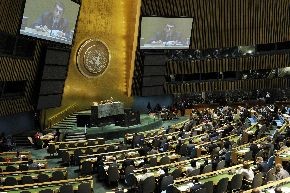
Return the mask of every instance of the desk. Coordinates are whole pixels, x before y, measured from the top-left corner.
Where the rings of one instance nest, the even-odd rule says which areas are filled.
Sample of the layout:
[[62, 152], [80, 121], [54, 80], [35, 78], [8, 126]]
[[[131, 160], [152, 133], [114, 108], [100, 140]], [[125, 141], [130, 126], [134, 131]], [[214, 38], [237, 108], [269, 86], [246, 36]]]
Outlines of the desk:
[[[11, 160], [12, 158], [16, 158], [17, 154], [17, 152], [2, 152], [1, 154], [0, 152], [0, 157], [7, 159], [5, 158], [7, 158]], [[19, 152], [19, 158], [21, 159], [25, 158], [23, 159], [31, 159], [31, 152], [25, 151], [21, 151], [23, 152]]]
[[[290, 184], [290, 177], [277, 181], [271, 182], [257, 188], [258, 190], [262, 190], [267, 193], [273, 193], [273, 191], [275, 187], [279, 187], [284, 188], [281, 190], [286, 193], [289, 193], [290, 191], [289, 192]], [[245, 191], [243, 192], [245, 193], [251, 193], [252, 191], [252, 189]], [[286, 190], [287, 191], [284, 191], [282, 190]]]
[[238, 150], [237, 151], [236, 153], [240, 156], [242, 156], [246, 153], [250, 151], [250, 148], [249, 147], [245, 147], [243, 148], [242, 148]]
[[208, 181], [213, 181], [213, 184], [216, 185], [219, 181], [220, 180], [223, 178], [227, 178], [225, 177], [229, 178], [229, 182], [236, 173], [232, 174], [228, 173], [223, 173], [221, 174], [217, 174], [219, 175], [207, 177], [199, 180], [199, 182], [204, 183]]
[[[213, 184], [216, 185], [219, 181], [220, 179], [228, 177], [230, 181], [231, 179], [232, 178], [234, 174], [231, 174], [225, 173], [223, 174], [219, 174], [215, 176], [212, 176], [202, 179], [199, 180], [200, 183], [203, 184], [208, 181], [213, 181]], [[189, 192], [190, 188], [195, 184], [192, 182], [186, 182], [188, 183], [180, 184], [176, 185], [177, 189], [181, 192]]]
[[76, 190], [77, 190], [79, 184], [84, 182], [85, 183], [90, 183], [92, 188], [93, 181], [92, 178], [93, 177], [88, 177], [84, 178], [79, 178], [64, 180], [48, 182], [40, 183], [28, 184], [24, 185], [6, 186], [2, 186], [1, 192], [2, 190], [8, 193], [18, 193], [24, 189], [29, 191], [32, 193], [37, 193], [42, 190], [45, 189], [52, 189], [57, 192], [58, 192], [59, 188], [64, 184], [69, 184], [73, 185], [73, 189]]
[[[43, 169], [47, 169], [47, 164], [48, 166], [47, 160], [35, 160], [32, 162], [37, 163], [38, 163], [40, 168]], [[27, 164], [28, 161], [20, 161], [18, 162], [9, 162], [12, 164], [9, 164], [9, 166], [12, 166], [18, 169], [16, 170], [19, 170], [19, 164]], [[8, 166], [8, 164], [6, 165], [0, 165], [0, 168], [3, 170], [1, 171], [5, 171], [7, 167]]]
[[277, 156], [275, 156], [275, 161], [276, 165], [278, 163], [282, 163], [283, 161], [287, 162], [285, 161], [290, 161], [290, 148], [286, 148], [286, 149], [281, 150], [277, 152]]
[[46, 174], [50, 177], [52, 177], [52, 173], [56, 171], [60, 171], [63, 172], [65, 177], [67, 177], [67, 172], [66, 168], [49, 168], [51, 169], [47, 169], [31, 170], [25, 171], [7, 172], [2, 172], [0, 176], [1, 176], [0, 178], [2, 182], [8, 177], [13, 177], [17, 180], [20, 181], [23, 176], [30, 176], [34, 179], [37, 179], [37, 176], [40, 174]]
[[162, 44], [145, 44], [142, 46], [141, 44], [140, 48], [143, 49], [188, 49], [189, 47], [189, 45], [175, 44], [177, 45], [166, 45], [165, 42]]
[[47, 40], [52, 41], [58, 42], [71, 45], [70, 44], [72, 43], [72, 39], [70, 38], [62, 37], [52, 36], [51, 34], [51, 30], [50, 30], [46, 32], [41, 31], [37, 31], [36, 29], [25, 27], [24, 31], [22, 28], [20, 31], [21, 34], [30, 36]]

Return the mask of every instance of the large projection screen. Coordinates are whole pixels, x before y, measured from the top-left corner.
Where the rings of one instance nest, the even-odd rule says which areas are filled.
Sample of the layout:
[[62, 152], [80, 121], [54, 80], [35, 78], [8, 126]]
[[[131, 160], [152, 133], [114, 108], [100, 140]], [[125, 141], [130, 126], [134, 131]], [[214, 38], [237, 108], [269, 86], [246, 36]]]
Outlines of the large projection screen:
[[80, 5], [70, 0], [26, 0], [20, 31], [20, 34], [38, 38], [57, 42], [71, 45], [74, 33], [79, 11]]
[[175, 18], [153, 17], [142, 17], [141, 26], [140, 45], [140, 49], [188, 49], [190, 45], [191, 34], [193, 18]]

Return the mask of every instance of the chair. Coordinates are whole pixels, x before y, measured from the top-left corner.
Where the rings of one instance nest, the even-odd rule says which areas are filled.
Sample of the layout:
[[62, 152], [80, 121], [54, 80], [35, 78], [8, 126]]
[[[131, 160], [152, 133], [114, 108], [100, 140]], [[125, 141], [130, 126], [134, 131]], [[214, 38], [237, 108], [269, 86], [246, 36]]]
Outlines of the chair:
[[166, 193], [180, 193], [180, 191], [172, 184], [170, 184], [166, 189]]
[[62, 185], [59, 189], [59, 193], [74, 193], [73, 186], [72, 185], [64, 184], [66, 185]]
[[98, 174], [97, 177], [99, 181], [103, 181], [106, 177], [106, 172], [104, 168], [104, 166], [100, 165], [97, 166], [97, 170]]
[[83, 161], [81, 165], [81, 169], [80, 171], [81, 175], [91, 175], [93, 172], [93, 165], [91, 161], [84, 161], [84, 163]]
[[180, 177], [181, 177], [182, 172], [183, 171], [179, 168], [175, 169], [171, 174], [172, 175], [174, 180]]
[[154, 176], [149, 176], [151, 177], [147, 177], [144, 181], [141, 182], [141, 192], [144, 193], [150, 193], [154, 192], [156, 187], [155, 180]]
[[228, 190], [227, 189], [229, 178], [221, 178], [223, 179], [219, 180], [218, 184], [217, 182], [217, 186], [215, 192], [216, 193], [224, 193]]
[[85, 142], [79, 142], [78, 144], [77, 142], [77, 147], [85, 147], [85, 145], [86, 147]]
[[204, 186], [204, 187], [207, 191], [207, 193], [213, 193], [214, 191], [214, 186], [213, 181], [208, 181], [206, 182], [205, 182], [203, 186]]
[[77, 193], [92, 193], [92, 188], [90, 183], [82, 183], [78, 185], [78, 188]]
[[135, 167], [132, 165], [130, 165], [126, 167], [125, 170], [125, 175], [127, 175], [131, 173], [134, 173]]
[[112, 166], [111, 168], [111, 165], [108, 169], [107, 173], [108, 175], [108, 182], [109, 186], [112, 182], [118, 182], [120, 178], [119, 171], [118, 172], [118, 167]]
[[29, 170], [29, 169], [28, 165], [24, 164], [20, 164], [19, 167], [20, 172], [21, 171], [25, 171]]
[[157, 166], [157, 158], [156, 157], [152, 157], [149, 159], [149, 163], [150, 167], [154, 167]]
[[253, 180], [252, 183], [252, 187], [250, 188], [255, 188], [261, 186], [263, 182], [263, 174], [261, 173], [259, 173], [255, 175]]
[[168, 176], [163, 177], [161, 181], [160, 186], [161, 191], [166, 190], [166, 189], [171, 183], [172, 185], [174, 181], [173, 180], [173, 176], [170, 175]]
[[8, 165], [6, 168], [6, 172], [16, 172], [17, 170], [17, 168], [11, 165]]
[[208, 189], [202, 188], [199, 189], [194, 191], [194, 193], [208, 193], [207, 190]]
[[243, 175], [241, 174], [235, 174], [232, 178], [230, 184], [230, 191], [239, 190], [241, 189], [243, 180]]
[[267, 179], [266, 177], [266, 182], [271, 182], [276, 181], [276, 176], [272, 173], [267, 173], [267, 177], [266, 175]]
[[58, 150], [59, 149], [67, 149], [67, 144], [63, 143], [60, 143], [59, 146]]
[[88, 146], [95, 146], [96, 145], [96, 141], [94, 140], [88, 140], [87, 145]]
[[46, 189], [39, 191], [39, 193], [54, 193], [54, 191], [50, 189]]
[[120, 151], [123, 150], [127, 150], [128, 149], [127, 146], [123, 145], [119, 145], [121, 146], [118, 146], [118, 150]]
[[54, 171], [52, 174], [51, 180], [54, 181], [65, 180], [65, 177], [62, 171]]
[[75, 143], [69, 143], [68, 146], [68, 148], [75, 148], [76, 147]]
[[98, 138], [97, 141], [98, 141], [98, 145], [102, 145], [105, 144], [105, 139], [103, 138]]
[[95, 153], [94, 152], [92, 148], [87, 148], [85, 151], [86, 156], [87, 155], [91, 155]]
[[274, 168], [272, 168], [267, 172], [266, 177], [266, 182], [275, 181], [276, 181], [276, 176], [275, 175], [276, 169]]
[[53, 155], [53, 157], [56, 152], [56, 149], [55, 144], [48, 144], [47, 153], [51, 155], [49, 156]]
[[50, 181], [50, 179], [48, 175], [46, 174], [39, 174], [37, 177], [39, 183], [48, 182]]
[[114, 152], [115, 150], [115, 146], [111, 146], [113, 145], [107, 147], [107, 152]]
[[180, 147], [179, 154], [182, 156], [186, 156], [187, 154], [187, 145], [186, 144], [182, 144]]
[[62, 156], [63, 150], [61, 152], [61, 149], [67, 149], [67, 145], [63, 143], [59, 144], [59, 146], [57, 150], [58, 156]]
[[125, 159], [125, 155], [123, 154], [118, 155], [116, 156], [117, 160], [124, 159]]
[[4, 182], [5, 186], [12, 186], [17, 185], [17, 180], [13, 177], [8, 177], [4, 179], [6, 180]]
[[200, 168], [197, 168], [193, 170], [188, 173], [188, 177], [193, 176], [195, 176], [200, 174]]
[[178, 159], [179, 163], [180, 161], [184, 161], [188, 159], [186, 158], [188, 157], [182, 156]]
[[244, 157], [244, 161], [249, 161], [253, 160], [253, 152], [251, 151], [249, 151], [245, 153]]
[[14, 162], [21, 161], [21, 159], [17, 157], [15, 157], [11, 159], [11, 162]]
[[22, 176], [21, 179], [22, 184], [33, 184], [34, 182], [33, 178], [30, 176]]
[[80, 163], [80, 156], [84, 154], [83, 153], [81, 149], [78, 149], [74, 150], [74, 161], [75, 165], [79, 165]]
[[167, 156], [165, 156], [161, 158], [160, 161], [160, 165], [163, 165], [171, 163], [170, 162], [170, 158]]
[[132, 173], [130, 173], [125, 176], [125, 181], [127, 185], [127, 186], [131, 187], [132, 190], [132, 186], [133, 187], [137, 186], [137, 182], [138, 183], [136, 178], [134, 174]]
[[209, 165], [206, 165], [203, 169], [202, 173], [204, 174], [207, 173], [212, 172], [212, 164], [207, 164]]
[[61, 153], [62, 161], [65, 165], [66, 164], [70, 165], [71, 159], [70, 161], [70, 156], [69, 151], [68, 153], [65, 149], [65, 151]]
[[105, 153], [106, 153], [106, 150], [105, 149], [101, 147], [102, 148], [98, 148], [96, 153], [98, 154]]
[[216, 170], [219, 170], [225, 168], [225, 160], [220, 160], [222, 161], [219, 161], [217, 165]]

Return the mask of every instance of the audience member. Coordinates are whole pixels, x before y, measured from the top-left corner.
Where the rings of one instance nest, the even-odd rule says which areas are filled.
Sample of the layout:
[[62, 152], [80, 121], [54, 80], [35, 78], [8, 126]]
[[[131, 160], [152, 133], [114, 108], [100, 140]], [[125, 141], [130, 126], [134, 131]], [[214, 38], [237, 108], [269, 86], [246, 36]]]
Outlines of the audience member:
[[252, 171], [256, 172], [260, 172], [263, 173], [264, 177], [266, 174], [269, 170], [270, 169], [267, 163], [267, 162], [264, 161], [262, 157], [257, 157], [256, 160], [256, 166], [257, 164], [256, 168]]
[[282, 189], [279, 187], [277, 187], [274, 189], [275, 193], [283, 193]]
[[276, 167], [275, 177], [276, 175], [276, 180], [279, 180], [289, 177], [289, 173], [283, 168], [282, 164], [276, 164], [275, 169]]
[[142, 172], [143, 173], [139, 180], [139, 181], [143, 181], [147, 178], [154, 175], [152, 174], [154, 173], [148, 172], [148, 170], [147, 169], [143, 169]]
[[249, 184], [251, 183], [254, 177], [254, 173], [252, 169], [250, 167], [249, 163], [245, 161], [244, 163], [243, 161], [243, 167], [239, 170], [237, 170], [238, 175], [239, 174], [242, 174], [244, 181], [244, 183]]
[[58, 142], [61, 141], [60, 136], [61, 134], [58, 128], [57, 128], [55, 133], [54, 136], [54, 141]]

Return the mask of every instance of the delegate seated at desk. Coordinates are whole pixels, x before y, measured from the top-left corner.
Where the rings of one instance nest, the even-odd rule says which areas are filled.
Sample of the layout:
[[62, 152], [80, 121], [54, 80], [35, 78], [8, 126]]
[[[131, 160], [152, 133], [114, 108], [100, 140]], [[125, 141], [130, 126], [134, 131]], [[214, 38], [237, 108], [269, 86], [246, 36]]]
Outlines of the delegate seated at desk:
[[161, 32], [157, 32], [154, 38], [153, 38], [148, 42], [151, 44], [162, 44], [166, 46], [173, 46], [179, 44], [179, 45], [183, 45], [182, 39], [181, 37], [181, 33], [177, 31], [174, 24], [166, 24]]
[[54, 9], [53, 11], [47, 11], [42, 14], [32, 25], [31, 27], [41, 32], [48, 32], [51, 30], [56, 30], [56, 33], [52, 34], [55, 36], [61, 37], [65, 37], [69, 36], [69, 24], [68, 20], [63, 17], [65, 7], [63, 3], [57, 1], [55, 4]]

